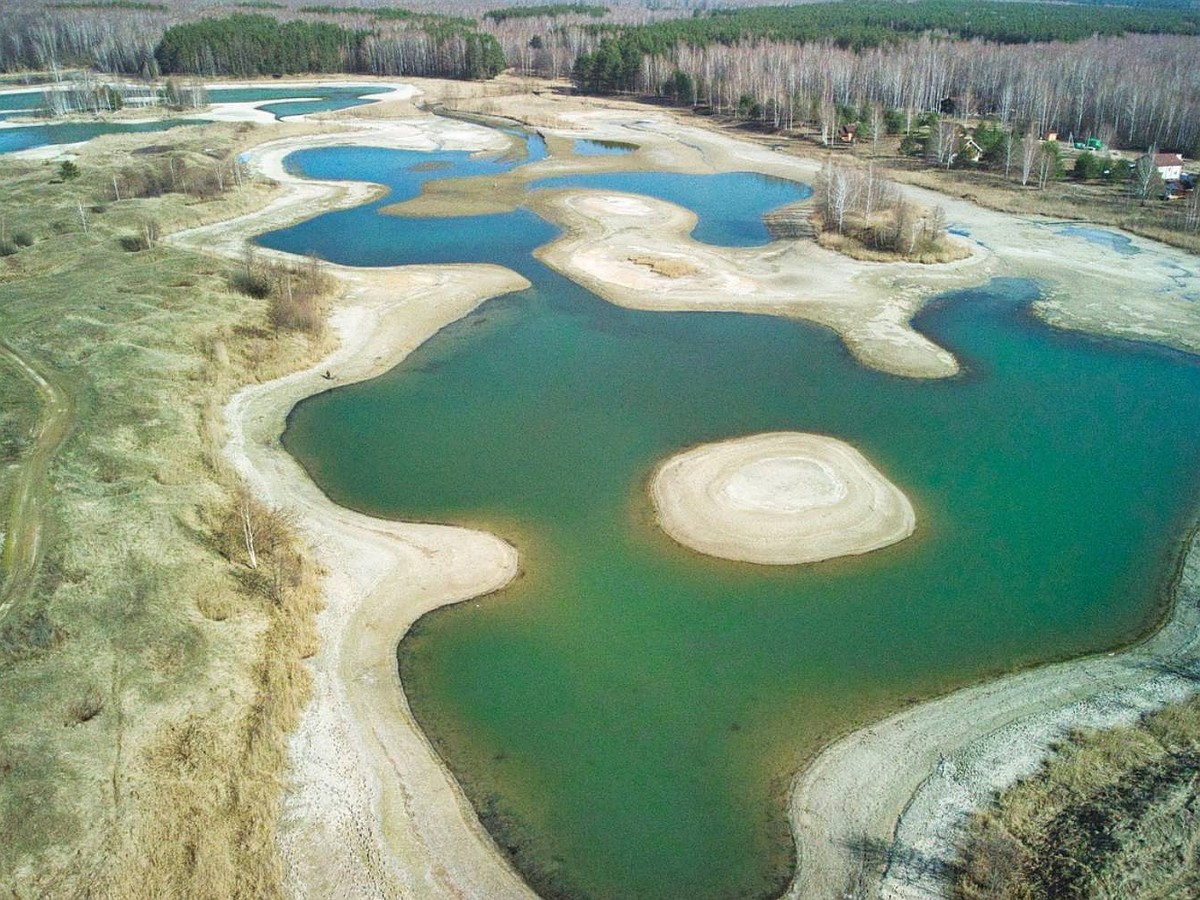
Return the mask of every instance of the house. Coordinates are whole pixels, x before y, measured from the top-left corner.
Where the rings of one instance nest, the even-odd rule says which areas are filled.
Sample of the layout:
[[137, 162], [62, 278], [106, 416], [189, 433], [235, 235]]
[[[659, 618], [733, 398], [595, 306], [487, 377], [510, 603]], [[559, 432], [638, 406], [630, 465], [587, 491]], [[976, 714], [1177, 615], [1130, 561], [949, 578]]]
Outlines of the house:
[[960, 145], [959, 151], [955, 156], [964, 156], [973, 163], [979, 163], [984, 155], [984, 149], [976, 142], [972, 136], [966, 136]]
[[1175, 182], [1181, 180], [1182, 174], [1183, 156], [1177, 153], [1156, 153], [1153, 159], [1154, 164], [1161, 179], [1165, 182]]

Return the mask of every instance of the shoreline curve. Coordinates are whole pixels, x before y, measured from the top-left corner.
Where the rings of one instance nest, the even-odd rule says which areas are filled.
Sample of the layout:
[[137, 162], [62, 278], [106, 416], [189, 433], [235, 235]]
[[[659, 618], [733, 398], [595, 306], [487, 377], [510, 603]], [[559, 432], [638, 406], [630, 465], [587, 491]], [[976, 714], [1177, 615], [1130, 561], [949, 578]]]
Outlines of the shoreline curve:
[[[289, 740], [288, 782], [277, 837], [285, 871], [285, 887], [292, 896], [360, 898], [411, 896], [446, 898], [472, 896], [534, 900], [535, 895], [496, 848], [458, 784], [415, 721], [399, 680], [394, 648], [414, 621], [430, 610], [498, 591], [519, 573], [516, 548], [494, 535], [466, 528], [377, 519], [333, 504], [279, 442], [289, 413], [300, 400], [329, 389], [328, 370], [343, 385], [376, 377], [394, 366], [443, 327], [470, 313], [487, 299], [530, 286], [522, 276], [498, 265], [428, 265], [370, 269], [324, 264], [344, 290], [328, 321], [339, 342], [336, 350], [307, 369], [238, 390], [225, 407], [226, 458], [263, 504], [288, 510], [324, 570], [323, 609], [317, 622], [322, 643], [311, 661], [314, 694]], [[335, 132], [265, 141], [246, 152], [246, 164], [282, 184], [282, 194], [257, 212], [167, 236], [176, 247], [237, 260], [253, 236], [334, 209], [357, 205], [378, 194], [377, 184], [309, 180], [286, 172], [282, 159], [297, 148], [335, 144], [365, 144], [427, 149], [503, 150], [507, 145], [482, 128], [423, 117], [386, 123], [347, 121]], [[290, 255], [256, 247], [261, 255], [290, 260]]]
[[[345, 373], [354, 362], [364, 379], [394, 364], [428, 336], [403, 321], [411, 313], [354, 280], [355, 270], [338, 271], [373, 311], [338, 310], [332, 324], [345, 343], [333, 356], [305, 372], [240, 390], [227, 408], [228, 454], [262, 500], [270, 504], [297, 504], [305, 531], [321, 559], [342, 559], [342, 566], [330, 566], [314, 700], [292, 742], [292, 761], [307, 753], [317, 761], [292, 777], [281, 834], [292, 892], [325, 896], [334, 884], [340, 896], [456, 896], [463, 890], [496, 897], [533, 897], [496, 849], [439, 759], [424, 774], [433, 780], [406, 782], [393, 791], [357, 764], [388, 717], [359, 707], [373, 687], [378, 696], [393, 694], [391, 715], [412, 718], [394, 675], [392, 622], [379, 614], [401, 586], [398, 575], [409, 564], [423, 574], [417, 592], [430, 608], [479, 596], [504, 585], [516, 569], [515, 553], [496, 538], [448, 526], [413, 526], [361, 516], [331, 504], [278, 444], [274, 428], [296, 401], [328, 386], [318, 375], [335, 360]], [[1186, 676], [1200, 658], [1200, 539], [1192, 536], [1170, 616], [1160, 630], [1129, 650], [1045, 666], [955, 691], [853, 732], [826, 748], [794, 780], [789, 811], [799, 862], [787, 897], [824, 897], [841, 888], [857, 863], [849, 852], [854, 840], [880, 835], [890, 849], [949, 846], [959, 820], [994, 788], [1036, 769], [1049, 743], [1067, 726], [1093, 721], [1119, 723], [1194, 689]], [[370, 197], [375, 188], [361, 183], [315, 184], [271, 169], [282, 153], [260, 167], [286, 187], [286, 195], [252, 216], [168, 238], [194, 250], [235, 257], [246, 237], [314, 214], [312, 201], [347, 207]], [[593, 130], [600, 136], [645, 135], [666, 127], [677, 141], [681, 132], [721, 162], [733, 158], [762, 170], [804, 172], [810, 165], [665, 116], [652, 123], [641, 113], [635, 123]], [[1200, 348], [1200, 341], [1184, 336], [1170, 341], [1135, 308], [1127, 309], [1129, 324], [1097, 319], [1052, 295], [1034, 309], [1054, 324]], [[923, 870], [918, 854], [893, 854], [881, 881], [885, 897], [930, 896], [930, 877], [939, 857]], [[439, 794], [453, 814], [421, 833], [408, 828], [411, 805], [425, 789]], [[977, 209], [963, 201], [944, 198], [952, 218], [989, 226], [1012, 221], [1028, 232], [1038, 223]], [[496, 880], [483, 887], [473, 872], [461, 883], [462, 859], [444, 859], [447, 848], [478, 861]], [[377, 656], [353, 668], [344, 659], [357, 628]], [[1052, 265], [1025, 249], [1020, 236], [1016, 272], [1052, 271]], [[353, 143], [353, 131], [294, 139], [288, 150], [320, 142]], [[362, 143], [378, 142], [382, 129], [375, 129], [358, 133]], [[382, 765], [395, 767], [403, 757], [383, 749]], [[414, 752], [433, 754], [418, 728]], [[460, 540], [452, 551], [438, 548], [450, 531]], [[467, 277], [460, 302], [468, 307], [474, 282]], [[318, 862], [298, 859], [310, 848], [319, 848]], [[447, 266], [429, 266], [424, 277], [436, 279]], [[400, 826], [383, 820], [393, 810], [404, 819]], [[406, 864], [403, 870], [385, 853], [392, 850]], [[921, 197], [941, 195], [905, 188]]]

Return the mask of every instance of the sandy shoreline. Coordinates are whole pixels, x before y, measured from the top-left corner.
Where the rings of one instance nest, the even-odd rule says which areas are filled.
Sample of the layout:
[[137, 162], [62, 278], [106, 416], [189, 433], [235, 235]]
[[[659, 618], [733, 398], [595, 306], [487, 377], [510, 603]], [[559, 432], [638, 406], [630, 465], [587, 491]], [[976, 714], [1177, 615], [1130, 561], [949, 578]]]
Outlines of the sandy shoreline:
[[909, 537], [915, 529], [915, 513], [907, 497], [852, 446], [828, 436], [795, 432], [773, 432], [705, 444], [671, 456], [658, 467], [652, 479], [651, 494], [661, 528], [678, 543], [710, 556], [768, 565], [793, 565], [870, 552]]
[[[230, 458], [266, 503], [293, 509], [329, 574], [322, 649], [314, 661], [317, 695], [292, 743], [294, 764], [280, 837], [293, 893], [305, 896], [532, 896], [505, 863], [411, 717], [397, 678], [393, 650], [407, 625], [426, 610], [496, 590], [515, 573], [516, 551], [496, 538], [469, 530], [382, 522], [341, 509], [328, 501], [277, 443], [285, 414], [299, 399], [329, 386], [318, 374], [331, 368], [341, 383], [380, 374], [431, 335], [493, 294], [521, 287], [519, 277], [496, 266], [435, 267], [373, 272], [332, 267], [352, 286], [332, 322], [343, 342], [334, 356], [303, 373], [240, 391], [227, 410]], [[1191, 665], [1196, 658], [1200, 564], [1191, 552], [1173, 616], [1159, 634], [1130, 651], [1037, 669], [964, 690], [891, 716], [830, 746], [795, 781], [790, 810], [800, 861], [789, 897], [827, 897], [839, 890], [853, 865], [848, 843], [864, 835], [921, 855], [896, 853], [884, 881], [886, 896], [929, 896], [930, 878], [964, 812], [994, 789], [1035, 768], [1047, 745], [1071, 723], [1125, 721], [1141, 709], [1182, 694], [1186, 679], [1163, 671], [1165, 664]], [[963, 272], [902, 269], [883, 277], [868, 264], [853, 263], [840, 287], [849, 295], [873, 277], [887, 306], [864, 326], [857, 310], [832, 302], [825, 314], [858, 356], [879, 366], [908, 355], [928, 366], [942, 348], [914, 345], [908, 320], [929, 296], [1003, 273], [1041, 278], [1049, 291], [1038, 312], [1059, 325], [1200, 349], [1200, 305], [1186, 299], [1200, 284], [1193, 260], [1137, 238], [1133, 244], [1165, 264], [1131, 273], [1128, 263], [1081, 240], [1051, 241], [1054, 223], [1016, 218], [908, 187], [922, 204], [945, 206], [951, 226], [966, 232], [978, 250]], [[237, 257], [247, 237], [329, 208], [363, 202], [377, 189], [365, 184], [301, 182], [284, 173], [281, 159], [293, 149], [321, 142], [472, 149], [488, 132], [460, 123], [424, 119], [405, 123], [353, 123], [359, 131], [292, 139], [256, 149], [250, 162], [287, 185], [287, 194], [256, 215], [175, 237], [184, 245]], [[559, 112], [560, 134], [647, 142], [652, 159], [667, 158], [672, 142], [691, 165], [810, 177], [816, 166], [653, 112], [621, 113], [592, 109]], [[578, 278], [606, 298], [637, 293], [625, 268], [630, 248], [605, 235], [605, 217], [569, 204], [577, 192], [550, 197], [569, 227], [567, 242], [602, 237], [609, 259], [577, 258], [562, 241], [543, 258], [577, 268]], [[642, 247], [652, 236], [622, 237], [650, 253], [680, 253], [687, 220], [664, 203], [671, 239]], [[715, 263], [710, 273], [737, 272]], [[786, 312], [764, 303], [760, 313]]]
[[[516, 550], [497, 537], [469, 529], [374, 520], [331, 503], [278, 443], [289, 411], [301, 399], [329, 388], [328, 371], [339, 385], [371, 378], [387, 371], [444, 326], [464, 316], [490, 297], [528, 287], [526, 279], [500, 266], [466, 265], [361, 269], [327, 266], [347, 287], [329, 321], [340, 342], [337, 351], [305, 371], [238, 391], [226, 409], [227, 457], [263, 503], [291, 511], [325, 571], [325, 608], [318, 621], [323, 644], [312, 662], [315, 693], [291, 742], [291, 761], [279, 839], [290, 893], [306, 897], [529, 897], [533, 895], [496, 850], [464, 796], [413, 719], [399, 682], [394, 648], [411, 623], [431, 609], [498, 590], [517, 573]], [[284, 194], [252, 215], [170, 236], [173, 244], [238, 259], [248, 238], [330, 209], [356, 205], [378, 194], [377, 185], [301, 180], [285, 172], [283, 157], [301, 146], [356, 143], [424, 149], [504, 150], [509, 144], [485, 129], [445, 120], [358, 123], [332, 134], [289, 138], [260, 145], [247, 154], [247, 164], [284, 184]]]

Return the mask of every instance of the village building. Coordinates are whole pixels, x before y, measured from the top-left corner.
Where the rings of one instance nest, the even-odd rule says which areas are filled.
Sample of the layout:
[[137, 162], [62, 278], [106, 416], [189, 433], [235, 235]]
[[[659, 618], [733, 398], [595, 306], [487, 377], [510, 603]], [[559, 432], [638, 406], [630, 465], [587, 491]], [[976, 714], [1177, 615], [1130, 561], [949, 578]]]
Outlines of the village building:
[[1153, 160], [1154, 164], [1161, 179], [1165, 182], [1176, 182], [1182, 179], [1183, 156], [1177, 153], [1155, 153]]

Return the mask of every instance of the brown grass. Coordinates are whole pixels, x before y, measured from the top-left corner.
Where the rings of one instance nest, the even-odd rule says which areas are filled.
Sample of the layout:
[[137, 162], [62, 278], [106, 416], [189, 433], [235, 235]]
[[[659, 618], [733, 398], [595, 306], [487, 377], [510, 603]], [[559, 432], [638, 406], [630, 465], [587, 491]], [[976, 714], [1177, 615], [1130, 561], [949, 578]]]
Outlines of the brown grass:
[[934, 264], [945, 263], [965, 258], [971, 255], [970, 249], [962, 243], [948, 238], [935, 242], [921, 240], [912, 254], [905, 254], [869, 248], [860, 240], [849, 234], [839, 234], [835, 231], [818, 231], [817, 240], [822, 247], [834, 250], [857, 260], [877, 262], [893, 262], [900, 261], [924, 264]]
[[319, 259], [312, 255], [302, 264], [263, 259], [248, 249], [244, 263], [230, 277], [230, 287], [250, 297], [268, 300], [267, 320], [272, 329], [278, 332], [290, 331], [301, 332], [313, 338], [319, 338], [323, 335], [327, 302], [338, 286], [336, 279], [324, 270]]
[[[859, 215], [848, 216], [840, 233], [817, 212], [812, 215], [813, 228], [819, 245], [858, 260], [877, 262], [909, 262], [923, 264], [935, 264], [951, 262], [972, 255], [969, 247], [948, 237], [944, 232], [925, 230], [909, 248], [894, 250], [869, 245], [870, 236], [891, 226], [892, 213], [874, 213], [868, 223]], [[913, 211], [919, 220], [925, 218], [921, 213]]]
[[953, 893], [962, 900], [1037, 900], [1054, 897], [1179, 897], [1200, 895], [1200, 868], [1197, 863], [1200, 840], [1200, 816], [1196, 811], [1200, 790], [1200, 697], [1148, 716], [1132, 727], [1075, 733], [1037, 775], [1000, 795], [993, 808], [974, 817], [963, 846], [961, 865]]
[[235, 549], [241, 541], [239, 505], [250, 504], [263, 527], [257, 562], [267, 577], [241, 580], [243, 593], [257, 601], [267, 623], [256, 643], [250, 689], [233, 721], [222, 714], [190, 713], [159, 727], [129, 780], [131, 786], [154, 787], [131, 848], [110, 886], [113, 896], [140, 897], [180, 896], [205, 898], [282, 896], [282, 874], [273, 839], [279, 812], [287, 733], [295, 728], [310, 691], [310, 677], [303, 662], [316, 648], [315, 616], [320, 607], [320, 574], [309, 560], [301, 543], [278, 513], [266, 510], [241, 494], [222, 509], [213, 537], [215, 545]]
[[653, 273], [670, 278], [686, 277], [694, 274], [699, 270], [697, 266], [685, 260], [670, 258], [646, 256], [638, 256], [628, 258], [634, 264], [648, 267]]
[[[222, 460], [221, 410], [238, 385], [305, 366], [329, 349], [318, 328], [327, 276], [314, 264], [290, 268], [281, 276], [291, 288], [291, 306], [230, 291], [229, 266], [154, 242], [138, 252], [121, 251], [132, 222], [157, 222], [164, 232], [240, 214], [271, 199], [270, 186], [233, 180], [211, 199], [182, 192], [115, 201], [111, 176], [129, 165], [134, 136], [100, 138], [79, 150], [80, 179], [48, 185], [52, 165], [6, 161], [0, 212], [34, 236], [34, 245], [0, 261], [0, 334], [21, 354], [56, 372], [77, 395], [78, 419], [52, 464], [44, 556], [35, 588], [0, 616], [0, 893], [17, 896], [192, 897], [272, 897], [281, 895], [281, 868], [274, 843], [288, 730], [294, 727], [310, 690], [303, 660], [314, 652], [320, 577], [285, 517], [252, 504], [250, 511], [259, 538], [256, 570], [238, 550], [240, 487]], [[240, 127], [221, 125], [137, 136], [136, 141], [163, 143], [188, 158], [209, 148], [227, 161], [249, 137]], [[36, 420], [36, 399], [16, 379], [5, 380], [3, 427], [19, 436]], [[87, 234], [78, 223], [77, 206], [90, 210]]]

